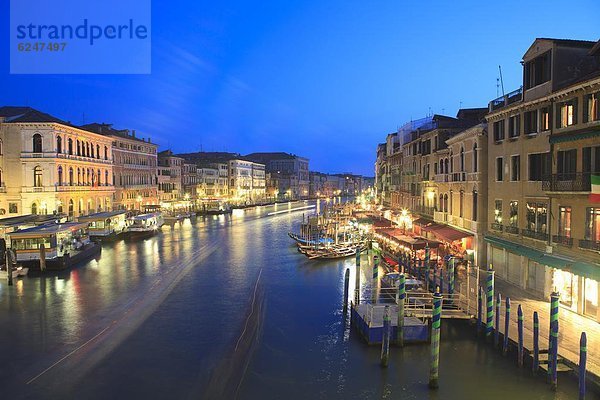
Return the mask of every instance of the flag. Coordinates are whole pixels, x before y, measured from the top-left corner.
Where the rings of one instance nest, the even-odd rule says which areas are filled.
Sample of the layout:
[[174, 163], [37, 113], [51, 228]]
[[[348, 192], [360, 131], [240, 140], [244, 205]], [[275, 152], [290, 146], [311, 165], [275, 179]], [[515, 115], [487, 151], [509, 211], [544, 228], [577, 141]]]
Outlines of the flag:
[[593, 203], [600, 203], [600, 175], [592, 175], [591, 178], [591, 192], [589, 197], [589, 201]]

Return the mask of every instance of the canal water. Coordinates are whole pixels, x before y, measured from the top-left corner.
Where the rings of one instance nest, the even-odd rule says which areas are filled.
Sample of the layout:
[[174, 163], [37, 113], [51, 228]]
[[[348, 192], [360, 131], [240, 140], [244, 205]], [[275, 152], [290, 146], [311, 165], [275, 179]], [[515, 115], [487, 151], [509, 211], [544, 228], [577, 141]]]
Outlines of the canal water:
[[354, 258], [340, 261], [310, 261], [296, 251], [286, 232], [298, 225], [303, 211], [276, 214], [272, 213], [305, 205], [296, 203], [235, 212], [230, 216], [212, 216], [163, 227], [160, 234], [140, 242], [122, 240], [104, 245], [101, 257], [64, 273], [19, 279], [12, 288], [0, 282], [0, 391], [2, 398], [83, 399], [191, 399], [214, 398], [216, 393], [227, 393], [226, 398], [253, 399], [576, 399], [577, 388], [573, 380], [560, 377], [558, 393], [551, 392], [543, 378], [533, 378], [529, 371], [516, 368], [514, 360], [504, 358], [489, 346], [474, 340], [474, 330], [465, 322], [443, 322], [440, 363], [440, 389], [428, 390], [428, 345], [411, 345], [401, 350], [392, 346], [389, 369], [379, 367], [379, 347], [367, 347], [350, 328], [342, 312], [343, 277], [346, 266], [354, 270]]

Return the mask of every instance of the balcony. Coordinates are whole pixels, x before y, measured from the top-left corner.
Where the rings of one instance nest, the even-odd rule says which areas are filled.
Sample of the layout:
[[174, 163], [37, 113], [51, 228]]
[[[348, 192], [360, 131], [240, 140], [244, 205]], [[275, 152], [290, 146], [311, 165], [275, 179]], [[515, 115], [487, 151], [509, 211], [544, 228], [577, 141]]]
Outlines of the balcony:
[[572, 247], [573, 242], [573, 238], [559, 235], [553, 235], [552, 237], [552, 241], [555, 243], [566, 246], [571, 247]]
[[588, 240], [579, 239], [579, 248], [582, 249], [591, 250], [600, 252], [600, 241]]
[[434, 181], [439, 183], [442, 182], [448, 182], [449, 180], [448, 174], [436, 174], [434, 177]]
[[505, 228], [505, 232], [512, 234], [519, 234], [519, 228], [515, 226], [506, 226]]
[[433, 217], [434, 213], [434, 207], [420, 206], [416, 206], [414, 211], [422, 215]]
[[544, 176], [542, 182], [542, 190], [548, 192], [591, 192], [591, 173], [562, 173], [560, 174], [555, 174]]
[[444, 212], [434, 211], [434, 221], [437, 222], [443, 223], [447, 223], [448, 219], [448, 214]]
[[516, 90], [498, 98], [491, 101], [489, 107], [490, 112], [497, 110], [504, 107], [516, 102], [522, 100], [523, 94], [523, 88], [521, 87]]
[[491, 229], [494, 230], [502, 232], [503, 230], [503, 226], [499, 223], [495, 222], [491, 224]]
[[523, 236], [537, 240], [546, 241], [548, 240], [548, 234], [546, 233], [534, 231], [527, 229], [522, 229], [521, 232]]

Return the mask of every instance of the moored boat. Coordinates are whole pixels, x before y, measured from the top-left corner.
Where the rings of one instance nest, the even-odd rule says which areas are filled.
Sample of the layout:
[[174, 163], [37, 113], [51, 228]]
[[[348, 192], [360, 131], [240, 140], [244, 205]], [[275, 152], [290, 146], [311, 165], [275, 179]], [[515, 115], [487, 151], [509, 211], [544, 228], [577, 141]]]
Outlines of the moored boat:
[[79, 222], [84, 222], [88, 224], [90, 238], [97, 240], [101, 240], [105, 241], [109, 240], [113, 240], [126, 231], [127, 225], [127, 212], [124, 210], [119, 210], [117, 211], [101, 212], [84, 216], [78, 218]]
[[130, 219], [130, 224], [127, 229], [127, 234], [132, 237], [150, 236], [156, 233], [164, 223], [164, 219], [161, 212], [156, 212], [154, 213], [142, 214], [135, 216]]

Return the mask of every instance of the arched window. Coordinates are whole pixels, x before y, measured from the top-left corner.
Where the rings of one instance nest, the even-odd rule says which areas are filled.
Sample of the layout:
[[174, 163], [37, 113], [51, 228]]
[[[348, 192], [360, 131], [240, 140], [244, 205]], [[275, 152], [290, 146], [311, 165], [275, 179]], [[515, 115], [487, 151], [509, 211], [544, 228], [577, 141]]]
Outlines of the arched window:
[[453, 213], [453, 192], [454, 191], [450, 190], [449, 195], [449, 212], [451, 216]]
[[96, 145], [96, 158], [99, 159], [100, 159], [100, 146], [98, 145]]
[[73, 216], [74, 214], [74, 203], [72, 199], [69, 200], [68, 212], [69, 216]]
[[73, 155], [73, 141], [70, 137], [68, 140], [68, 153], [69, 155]]
[[473, 221], [477, 221], [478, 209], [478, 192], [475, 190], [473, 190], [473, 207], [472, 214], [473, 212], [472, 219]]
[[463, 172], [464, 172], [465, 165], [464, 160], [465, 162], [464, 153], [464, 149], [461, 145], [460, 154], [460, 171]]
[[464, 191], [461, 190], [460, 192], [459, 203], [459, 217], [463, 218], [463, 214], [464, 196]]
[[444, 194], [444, 212], [448, 212], [448, 194]]
[[0, 169], [0, 187], [4, 186], [3, 183], [2, 169]]
[[77, 168], [77, 185], [81, 185], [81, 172], [80, 168]]
[[34, 169], [34, 176], [33, 174], [34, 182], [34, 187], [42, 187], [42, 169], [40, 166], [36, 166]]
[[474, 143], [473, 148], [473, 170], [474, 172], [478, 172], [478, 154], [477, 143]]
[[86, 169], [86, 184], [89, 185], [90, 183], [90, 170], [88, 169]]
[[440, 193], [439, 198], [439, 208], [440, 212], [444, 212], [444, 199], [443, 194]]
[[107, 169], [105, 172], [105, 185], [108, 186], [109, 184], [109, 174]]
[[56, 152], [58, 153], [62, 153], [62, 138], [59, 136], [57, 136], [56, 143]]
[[104, 148], [104, 159], [107, 160], [108, 160], [108, 148], [106, 145]]
[[448, 174], [449, 172], [449, 161], [446, 157], [445, 162], [445, 169], [444, 167], [445, 172], [443, 173]]
[[63, 185], [63, 170], [62, 166], [59, 166], [58, 169], [58, 185], [61, 186]]
[[57, 202], [57, 212], [58, 214], [62, 214], [63, 212], [63, 207], [61, 202], [59, 202], [61, 201]]
[[0, 155], [3, 155], [3, 143], [1, 139], [0, 140]]
[[31, 208], [31, 213], [34, 214], [38, 214], [37, 204], [36, 203], [32, 203]]
[[69, 169], [69, 185], [72, 186], [73, 186], [73, 177], [74, 179], [73, 173], [73, 169], [71, 166]]
[[36, 153], [42, 153], [42, 138], [41, 134], [34, 134], [33, 137], [33, 152]]
[[100, 186], [101, 184], [101, 172], [99, 168], [97, 171], [97, 185]]
[[81, 156], [81, 143], [78, 139], [76, 142], [77, 142], [77, 156]]
[[451, 151], [450, 156], [450, 171], [448, 172], [453, 173], [454, 170], [453, 165], [453, 155]]
[[85, 156], [88, 157], [90, 157], [90, 147], [89, 143], [86, 143], [86, 152]]
[[94, 158], [95, 157], [94, 152], [94, 147], [92, 144], [90, 151], [91, 149], [91, 155], [90, 153], [91, 158]]

